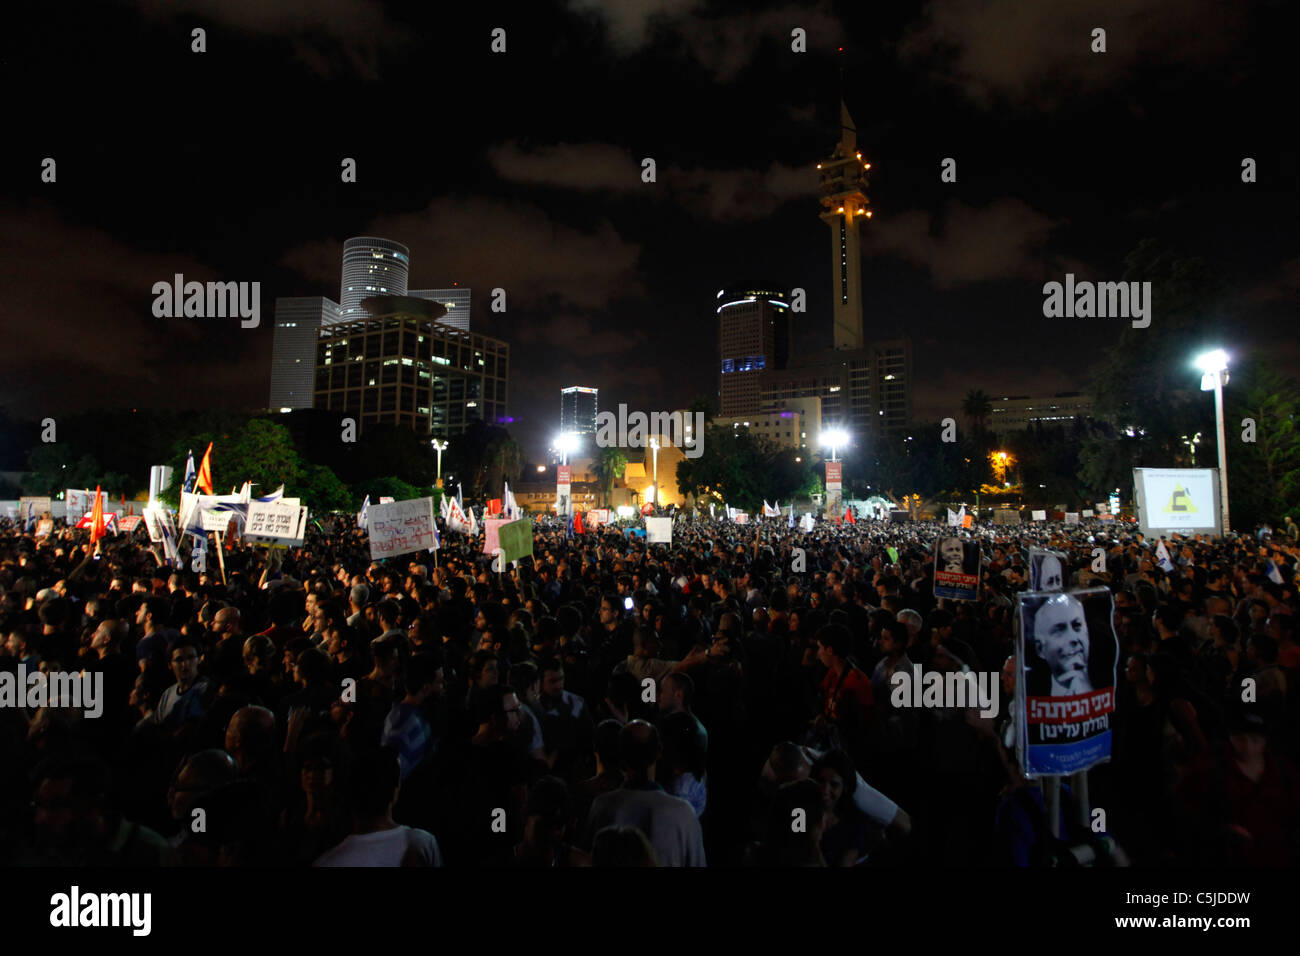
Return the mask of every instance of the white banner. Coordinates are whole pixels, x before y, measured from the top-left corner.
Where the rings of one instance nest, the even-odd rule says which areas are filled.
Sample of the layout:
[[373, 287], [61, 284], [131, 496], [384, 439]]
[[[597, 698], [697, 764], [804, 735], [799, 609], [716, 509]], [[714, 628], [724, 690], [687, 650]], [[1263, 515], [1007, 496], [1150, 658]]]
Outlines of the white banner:
[[672, 538], [672, 519], [665, 517], [649, 517], [645, 519], [647, 543], [656, 543], [671, 544]]
[[1045, 521], [1047, 517], [1046, 510], [1033, 510], [1031, 515], [1032, 521]]
[[94, 491], [88, 490], [66, 489], [65, 494], [65, 519], [68, 525], [74, 527], [83, 516], [92, 511], [94, 503]]

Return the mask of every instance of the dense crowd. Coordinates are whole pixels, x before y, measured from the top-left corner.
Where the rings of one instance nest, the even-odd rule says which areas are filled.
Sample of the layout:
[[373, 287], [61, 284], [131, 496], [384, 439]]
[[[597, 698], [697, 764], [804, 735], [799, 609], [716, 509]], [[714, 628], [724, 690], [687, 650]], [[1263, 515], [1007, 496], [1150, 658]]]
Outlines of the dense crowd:
[[[86, 672], [103, 681], [103, 713], [45, 705], [0, 707], [0, 862], [12, 865], [416, 865], [479, 866], [658, 865], [1041, 865], [1084, 858], [1141, 865], [1300, 863], [1295, 763], [1300, 742], [1300, 650], [1295, 633], [1297, 545], [1293, 533], [1170, 540], [1171, 573], [1134, 529], [1099, 524], [974, 527], [982, 553], [978, 602], [937, 601], [933, 596], [933, 542], [950, 531], [936, 524], [821, 523], [807, 534], [778, 521], [749, 526], [680, 517], [667, 546], [610, 527], [575, 535], [553, 518], [537, 523], [533, 556], [497, 572], [479, 540], [444, 532], [441, 550], [372, 563], [366, 533], [339, 522], [289, 552], [231, 542], [203, 573], [166, 567], [143, 534], [111, 536], [93, 549], [85, 532], [59, 528], [42, 539], [0, 522], [0, 674]], [[1113, 593], [1119, 652], [1112, 760], [1090, 771], [1086, 796], [1066, 780], [1055, 837], [1042, 782], [1021, 775], [1008, 728], [1015, 685], [1015, 605], [1034, 546], [1068, 554], [1067, 587], [1105, 586]], [[903, 708], [891, 702], [890, 675], [913, 669], [1001, 673], [997, 717], [974, 708]]]

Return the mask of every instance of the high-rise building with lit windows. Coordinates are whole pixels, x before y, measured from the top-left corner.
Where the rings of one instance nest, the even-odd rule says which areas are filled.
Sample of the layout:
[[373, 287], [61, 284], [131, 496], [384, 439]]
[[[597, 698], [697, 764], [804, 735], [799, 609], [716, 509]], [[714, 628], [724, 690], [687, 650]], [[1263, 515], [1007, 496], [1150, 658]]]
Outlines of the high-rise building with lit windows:
[[447, 313], [437, 321], [441, 323], [458, 329], [465, 332], [470, 332], [470, 319], [471, 289], [458, 287], [447, 289], [413, 290], [406, 293], [410, 297], [421, 298], [436, 302], [445, 307]]
[[439, 322], [442, 309], [434, 303], [412, 297], [375, 296], [362, 303], [368, 318], [334, 324], [321, 330], [316, 352], [315, 408], [335, 410], [356, 420], [359, 433], [378, 423], [408, 425], [419, 435], [442, 438], [460, 433], [477, 420], [495, 424], [505, 418], [510, 347], [501, 340], [462, 331]]
[[361, 300], [374, 295], [406, 296], [410, 263], [410, 251], [405, 245], [391, 240], [374, 237], [353, 237], [344, 242], [342, 281], [340, 297], [341, 321], [363, 317], [367, 314], [361, 307]]
[[719, 376], [719, 414], [723, 416], [743, 415], [757, 412], [762, 400], [762, 384], [766, 374], [785, 367], [789, 357], [789, 305], [785, 289], [770, 283], [740, 282], [720, 289], [717, 294], [715, 308], [718, 325], [718, 338], [721, 361]]
[[272, 351], [272, 365], [269, 406], [272, 411], [281, 411], [312, 408], [316, 367], [316, 345], [322, 328], [340, 320], [340, 305], [325, 297], [283, 297], [276, 299]]

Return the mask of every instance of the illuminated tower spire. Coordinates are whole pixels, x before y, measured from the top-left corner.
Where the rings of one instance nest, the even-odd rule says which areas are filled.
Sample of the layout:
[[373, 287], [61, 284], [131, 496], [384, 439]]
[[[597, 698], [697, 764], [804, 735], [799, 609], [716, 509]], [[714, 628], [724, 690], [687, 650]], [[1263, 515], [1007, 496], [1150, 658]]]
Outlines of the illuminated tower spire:
[[841, 98], [841, 138], [829, 158], [819, 164], [821, 203], [824, 209], [820, 217], [830, 228], [833, 287], [833, 313], [834, 347], [838, 349], [860, 349], [864, 347], [864, 335], [861, 278], [861, 252], [858, 228], [861, 221], [871, 217], [867, 193], [869, 163], [864, 162], [856, 144], [856, 128], [845, 104]]

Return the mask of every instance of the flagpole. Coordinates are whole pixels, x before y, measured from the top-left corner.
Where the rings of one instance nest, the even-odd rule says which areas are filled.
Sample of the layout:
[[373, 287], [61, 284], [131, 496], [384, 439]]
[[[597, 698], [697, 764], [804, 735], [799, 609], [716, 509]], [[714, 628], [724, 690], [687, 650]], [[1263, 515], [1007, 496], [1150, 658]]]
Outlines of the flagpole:
[[224, 566], [224, 558], [222, 544], [222, 532], [218, 531], [213, 531], [217, 538], [217, 550], [223, 587], [226, 585], [226, 576]]

